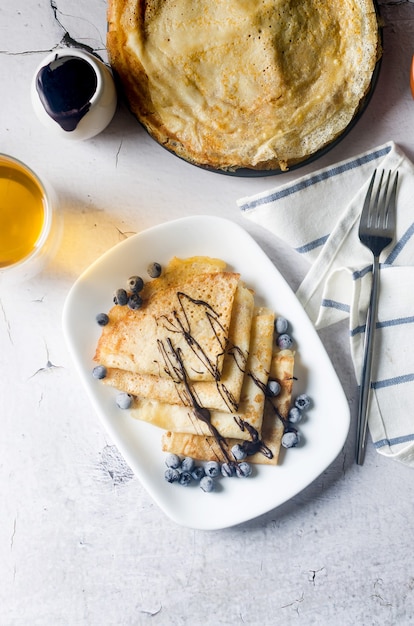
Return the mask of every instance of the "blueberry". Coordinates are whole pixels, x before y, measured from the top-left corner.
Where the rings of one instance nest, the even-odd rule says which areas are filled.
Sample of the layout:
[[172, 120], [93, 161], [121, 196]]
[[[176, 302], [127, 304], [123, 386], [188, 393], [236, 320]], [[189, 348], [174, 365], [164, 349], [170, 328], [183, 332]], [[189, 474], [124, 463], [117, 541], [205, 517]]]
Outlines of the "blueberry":
[[288, 321], [283, 317], [279, 316], [275, 321], [275, 328], [277, 333], [279, 334], [283, 334], [287, 332], [288, 328]]
[[242, 462], [236, 465], [236, 473], [238, 477], [247, 477], [251, 475], [252, 471], [251, 465], [246, 462]]
[[137, 293], [132, 293], [128, 298], [127, 304], [130, 309], [132, 310], [136, 310], [142, 307], [142, 301], [143, 303], [141, 296]]
[[293, 424], [295, 424], [299, 423], [302, 418], [302, 413], [298, 407], [294, 406], [289, 410], [288, 417], [288, 421]]
[[225, 477], [231, 477], [235, 475], [235, 467], [233, 463], [228, 463], [226, 462], [221, 465], [221, 474]]
[[270, 397], [275, 397], [279, 395], [281, 390], [281, 386], [278, 381], [274, 380], [269, 380], [267, 386], [267, 395]]
[[205, 492], [210, 492], [214, 490], [214, 481], [212, 477], [210, 476], [205, 476], [201, 478], [200, 483], [200, 488]]
[[181, 465], [181, 469], [185, 472], [192, 472], [194, 468], [195, 464], [194, 459], [193, 459], [189, 457], [186, 457], [182, 460]]
[[180, 478], [180, 473], [177, 469], [173, 468], [168, 468], [165, 472], [164, 476], [166, 481], [170, 483], [172, 483], [177, 482]]
[[136, 293], [140, 292], [143, 288], [144, 287], [144, 283], [143, 279], [139, 276], [132, 276], [128, 279], [127, 283], [127, 287], [131, 292]]
[[246, 458], [247, 454], [246, 452], [240, 444], [236, 444], [232, 446], [231, 451], [236, 461], [241, 461]]
[[125, 392], [119, 392], [116, 397], [116, 402], [117, 406], [121, 409], [128, 409], [131, 407], [133, 400], [133, 396]]
[[295, 401], [295, 405], [299, 410], [303, 410], [307, 409], [310, 405], [310, 399], [308, 395], [306, 394], [302, 394], [297, 397]]
[[298, 445], [300, 438], [299, 433], [294, 430], [292, 430], [284, 433], [282, 437], [281, 443], [283, 447], [288, 448], [294, 447]]
[[180, 474], [179, 481], [180, 485], [187, 486], [191, 483], [192, 479], [191, 473], [189, 472], [183, 472]]
[[194, 480], [199, 481], [205, 476], [205, 472], [203, 467], [201, 466], [197, 466], [192, 470], [191, 474]]
[[105, 313], [100, 313], [96, 315], [96, 322], [99, 324], [97, 325], [103, 326], [107, 325], [109, 321], [109, 316]]
[[172, 454], [168, 454], [165, 460], [165, 464], [166, 464], [168, 468], [176, 469], [180, 466], [181, 462], [181, 460], [179, 456], [171, 453]]
[[156, 262], [153, 262], [148, 266], [147, 271], [150, 277], [152, 278], [156, 278], [160, 276], [162, 271], [162, 268], [160, 264]]
[[105, 366], [101, 365], [95, 366], [92, 372], [93, 377], [97, 379], [101, 379], [105, 378], [107, 374], [107, 370]]
[[285, 350], [283, 349], [288, 349], [292, 346], [293, 342], [292, 338], [287, 334], [285, 333], [280, 335], [277, 339], [277, 345], [278, 345], [280, 349]]
[[113, 300], [115, 304], [122, 306], [126, 305], [128, 301], [128, 295], [125, 289], [120, 288], [116, 290], [114, 296]]
[[205, 466], [205, 470], [206, 476], [211, 477], [215, 477], [219, 474], [220, 470], [220, 466], [218, 462], [214, 461], [208, 461]]

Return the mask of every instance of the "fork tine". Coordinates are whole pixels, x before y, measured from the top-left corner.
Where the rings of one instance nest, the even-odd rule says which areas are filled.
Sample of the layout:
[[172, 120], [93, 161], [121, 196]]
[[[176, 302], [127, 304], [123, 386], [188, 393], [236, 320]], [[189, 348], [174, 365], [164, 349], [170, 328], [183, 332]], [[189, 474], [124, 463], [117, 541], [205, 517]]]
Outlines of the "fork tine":
[[374, 202], [372, 206], [371, 219], [368, 224], [369, 228], [371, 226], [378, 227], [381, 214], [383, 207], [385, 207], [385, 200], [387, 191], [387, 187], [386, 187], [382, 196], [381, 195], [381, 190], [383, 182], [384, 170], [382, 170], [377, 188]]
[[[396, 171], [393, 182], [389, 198], [387, 203], [386, 216], [386, 220], [385, 224], [386, 228], [393, 229], [395, 228], [396, 210], [396, 197], [398, 182], [398, 171]], [[388, 179], [391, 177], [389, 172]]]
[[366, 225], [369, 221], [369, 217], [371, 204], [371, 197], [377, 170], [375, 169], [372, 175], [367, 192], [365, 198], [361, 215], [360, 223], [359, 228], [360, 232], [364, 222]]
[[[382, 170], [377, 193], [377, 206], [376, 223], [373, 225], [378, 228], [385, 226], [387, 217], [388, 206], [387, 199], [390, 176], [391, 172], [389, 170], [383, 191], [382, 188], [384, 176], [384, 170]], [[380, 196], [382, 190], [382, 196]]]
[[[395, 205], [398, 177], [398, 170], [395, 174], [392, 185], [391, 190], [389, 191], [391, 176], [391, 169], [388, 174], [381, 200], [378, 204], [377, 222], [374, 226], [378, 228], [382, 228], [387, 230], [394, 229], [395, 225]], [[382, 181], [382, 176], [381, 178], [380, 185]]]

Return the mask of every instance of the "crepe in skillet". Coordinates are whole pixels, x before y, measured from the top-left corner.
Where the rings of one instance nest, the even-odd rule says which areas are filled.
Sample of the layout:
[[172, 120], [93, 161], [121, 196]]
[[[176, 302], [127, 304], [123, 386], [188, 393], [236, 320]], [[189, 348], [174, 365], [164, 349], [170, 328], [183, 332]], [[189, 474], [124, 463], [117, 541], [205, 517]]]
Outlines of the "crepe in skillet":
[[356, 116], [370, 89], [373, 73], [380, 53], [377, 18], [373, 0], [264, 0], [260, 2], [245, 0], [162, 0], [109, 0], [107, 47], [111, 64], [118, 77], [131, 111], [159, 143], [189, 162], [209, 168], [234, 171], [244, 167], [255, 170], [279, 169], [284, 170], [308, 158], [336, 140]]

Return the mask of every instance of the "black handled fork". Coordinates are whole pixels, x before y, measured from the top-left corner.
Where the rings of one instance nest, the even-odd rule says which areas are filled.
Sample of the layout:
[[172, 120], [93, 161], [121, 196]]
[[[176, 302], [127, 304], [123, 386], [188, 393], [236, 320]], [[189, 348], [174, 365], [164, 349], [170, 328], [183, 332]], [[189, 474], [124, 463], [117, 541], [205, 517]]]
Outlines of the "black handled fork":
[[395, 232], [395, 225], [396, 195], [398, 179], [398, 171], [392, 176], [389, 171], [383, 187], [384, 171], [382, 171], [375, 194], [373, 190], [376, 174], [376, 169], [371, 179], [364, 203], [359, 226], [359, 236], [361, 243], [371, 250], [373, 257], [372, 282], [370, 301], [366, 321], [363, 362], [359, 390], [359, 400], [357, 426], [356, 461], [358, 465], [363, 465], [365, 454], [368, 406], [371, 383], [371, 373], [374, 345], [374, 335], [377, 319], [377, 313], [379, 286], [379, 275], [380, 269], [379, 258], [382, 251], [392, 242]]

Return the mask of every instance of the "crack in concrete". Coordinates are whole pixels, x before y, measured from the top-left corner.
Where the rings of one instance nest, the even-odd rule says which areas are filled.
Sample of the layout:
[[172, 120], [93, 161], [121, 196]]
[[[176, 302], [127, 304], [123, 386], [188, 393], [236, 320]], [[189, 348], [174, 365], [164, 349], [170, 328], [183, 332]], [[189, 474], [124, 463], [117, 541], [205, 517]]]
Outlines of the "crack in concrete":
[[[58, 13], [65, 16], [59, 9], [55, 0], [50, 0], [50, 5], [53, 12], [54, 18], [59, 27], [65, 32], [60, 42], [56, 47], [63, 46], [80, 48], [100, 58], [95, 49], [88, 45], [73, 38], [63, 24], [59, 17]], [[67, 15], [68, 18], [72, 16]], [[105, 47], [103, 44], [103, 50]]]
[[22, 51], [12, 52], [5, 50], [0, 50], [0, 55], [9, 56], [28, 56], [33, 54], [33, 55], [41, 53], [46, 54], [52, 51], [49, 49], [41, 50], [43, 49], [39, 49], [37, 50], [26, 50]]
[[116, 229], [121, 237], [124, 239], [126, 239], [133, 235], [137, 234], [136, 231], [123, 231], [118, 227], [116, 225]]
[[41, 394], [38, 402], [38, 409], [41, 406], [44, 396], [42, 392]]
[[38, 374], [45, 371], [49, 371], [53, 369], [59, 369], [63, 367], [63, 366], [56, 365], [54, 364], [48, 359], [46, 364], [45, 366], [40, 368], [33, 374], [28, 378], [30, 379], [34, 377]]
[[[58, 43], [47, 49], [22, 50], [14, 52], [6, 50], [0, 50], [0, 55], [11, 56], [22, 56], [38, 54], [47, 54], [60, 47], [71, 47], [80, 48], [92, 54], [101, 60], [103, 60], [98, 53], [97, 50], [104, 50], [107, 48], [101, 39], [101, 35], [93, 23], [89, 22], [96, 30], [101, 44], [101, 48], [94, 48], [72, 37], [60, 19], [59, 14], [64, 15], [59, 9], [55, 0], [50, 0], [50, 6], [52, 10], [55, 21], [64, 34]], [[65, 15], [69, 17], [77, 17], [75, 16]], [[82, 19], [80, 16], [78, 19]]]
[[7, 335], [8, 335], [11, 345], [15, 345], [12, 338], [11, 329], [10, 323], [7, 317], [5, 309], [2, 301], [0, 299], [0, 309], [3, 315], [3, 318], [5, 323]]
[[40, 368], [32, 374], [29, 378], [29, 380], [33, 378], [40, 373], [45, 371], [49, 372], [53, 369], [60, 369], [64, 367], [62, 366], [53, 364], [50, 360], [49, 355], [49, 351], [47, 345], [45, 345], [46, 351], [47, 361], [45, 366]]
[[119, 157], [123, 143], [123, 139], [121, 139], [116, 155], [115, 161], [116, 167], [118, 167], [118, 163]]
[[288, 604], [281, 606], [282, 610], [283, 608], [294, 607], [298, 615], [299, 615], [299, 604], [303, 602], [304, 600], [304, 593], [303, 591], [301, 597]]
[[10, 544], [10, 548], [11, 552], [13, 550], [14, 540], [16, 534], [17, 518], [16, 516], [14, 519], [12, 535], [11, 534]]
[[160, 607], [157, 609], [152, 611], [150, 610], [142, 609], [139, 611], [143, 614], [149, 615], [150, 617], [154, 617], [160, 613], [162, 611], [163, 607], [161, 604]]
[[325, 567], [322, 567], [316, 570], [309, 570], [309, 574], [310, 574], [309, 578], [309, 582], [311, 582], [314, 586], [315, 584], [316, 575], [325, 570]]
[[375, 598], [375, 599], [379, 600], [380, 606], [387, 607], [385, 606], [391, 607], [392, 603], [383, 598], [381, 594], [377, 591], [377, 588], [382, 586], [383, 584], [383, 579], [379, 578], [374, 582], [374, 585], [373, 585], [375, 593], [371, 594], [371, 598]]

